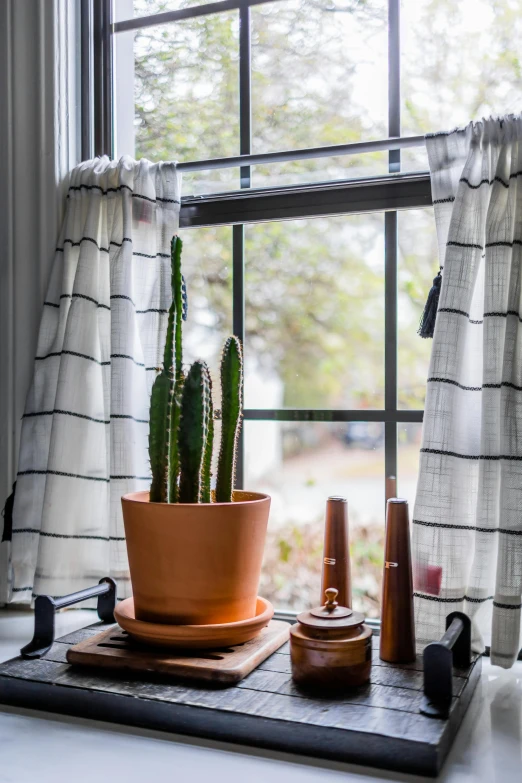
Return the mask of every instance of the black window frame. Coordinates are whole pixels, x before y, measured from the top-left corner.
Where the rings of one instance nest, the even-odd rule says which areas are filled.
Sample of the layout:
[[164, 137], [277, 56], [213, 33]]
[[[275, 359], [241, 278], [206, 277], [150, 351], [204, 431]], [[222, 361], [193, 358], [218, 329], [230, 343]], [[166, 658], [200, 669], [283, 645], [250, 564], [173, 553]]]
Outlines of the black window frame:
[[[244, 246], [244, 225], [265, 221], [374, 212], [384, 212], [385, 298], [384, 368], [385, 374], [384, 409], [244, 409], [244, 419], [259, 421], [340, 422], [371, 421], [384, 423], [385, 477], [397, 477], [398, 424], [423, 421], [423, 410], [398, 410], [397, 322], [398, 210], [432, 206], [429, 172], [400, 173], [400, 149], [425, 144], [422, 136], [401, 138], [400, 51], [400, 0], [388, 0], [388, 138], [382, 140], [251, 155], [251, 36], [250, 7], [278, 0], [226, 0], [118, 22], [112, 21], [112, 0], [81, 0], [81, 76], [82, 154], [83, 159], [113, 153], [113, 37], [120, 32], [237, 9], [239, 13], [239, 117], [240, 155], [226, 159], [180, 162], [179, 169], [190, 171], [240, 166], [240, 189], [228, 193], [181, 197], [180, 227], [184, 229], [215, 225], [232, 225], [233, 309], [233, 332], [244, 342], [245, 333]], [[284, 187], [251, 188], [251, 165], [359, 153], [374, 150], [388, 150], [389, 174], [365, 179], [334, 181]], [[241, 434], [236, 486], [242, 487], [244, 476], [244, 442]], [[386, 494], [394, 485], [385, 481]]]

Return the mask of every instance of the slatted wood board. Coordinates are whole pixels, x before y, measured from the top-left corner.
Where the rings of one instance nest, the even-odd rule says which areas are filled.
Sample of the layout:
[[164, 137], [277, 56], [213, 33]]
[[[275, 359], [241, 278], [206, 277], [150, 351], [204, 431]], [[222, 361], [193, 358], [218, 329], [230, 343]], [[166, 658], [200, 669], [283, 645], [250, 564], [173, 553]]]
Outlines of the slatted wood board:
[[289, 648], [287, 643], [233, 688], [217, 689], [164, 677], [124, 674], [73, 667], [66, 663], [67, 649], [108, 627], [97, 624], [60, 638], [42, 659], [29, 661], [17, 658], [0, 665], [0, 702], [9, 704], [230, 742], [432, 776], [438, 775], [463, 718], [480, 675], [482, 658], [475, 657], [469, 669], [454, 671], [453, 685], [454, 695], [449, 718], [445, 720], [432, 719], [419, 714], [423, 684], [422, 661], [400, 666], [385, 664], [378, 658], [378, 638], [374, 637], [373, 661], [371, 682], [338, 699], [311, 697], [298, 690], [291, 680]]
[[288, 640], [290, 623], [272, 620], [254, 639], [240, 645], [211, 650], [195, 652], [156, 649], [134, 643], [127, 633], [119, 628], [106, 630], [70, 647], [67, 652], [67, 662], [76, 665], [114, 669], [125, 672], [138, 672], [144, 675], [152, 673], [213, 684], [217, 686], [230, 686], [238, 683], [277, 650]]

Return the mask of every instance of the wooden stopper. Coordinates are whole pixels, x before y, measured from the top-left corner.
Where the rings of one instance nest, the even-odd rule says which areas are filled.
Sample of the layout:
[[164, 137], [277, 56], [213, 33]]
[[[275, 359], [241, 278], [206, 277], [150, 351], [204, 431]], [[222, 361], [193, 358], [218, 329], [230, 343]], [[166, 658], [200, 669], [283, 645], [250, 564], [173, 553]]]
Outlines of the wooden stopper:
[[338, 605], [336, 599], [338, 595], [338, 590], [334, 588], [327, 588], [325, 591], [326, 600], [325, 607], [328, 611], [333, 611]]

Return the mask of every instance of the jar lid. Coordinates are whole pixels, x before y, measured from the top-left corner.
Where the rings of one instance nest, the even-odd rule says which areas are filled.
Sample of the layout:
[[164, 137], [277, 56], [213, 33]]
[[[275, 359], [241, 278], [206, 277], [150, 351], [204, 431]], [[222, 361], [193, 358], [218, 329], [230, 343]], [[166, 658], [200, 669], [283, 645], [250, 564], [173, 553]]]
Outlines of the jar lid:
[[351, 628], [363, 624], [365, 618], [363, 614], [346, 607], [339, 606], [336, 600], [338, 594], [338, 590], [334, 588], [325, 589], [326, 601], [324, 605], [302, 613], [298, 615], [297, 621], [307, 627], [326, 630], [331, 629], [336, 629]]

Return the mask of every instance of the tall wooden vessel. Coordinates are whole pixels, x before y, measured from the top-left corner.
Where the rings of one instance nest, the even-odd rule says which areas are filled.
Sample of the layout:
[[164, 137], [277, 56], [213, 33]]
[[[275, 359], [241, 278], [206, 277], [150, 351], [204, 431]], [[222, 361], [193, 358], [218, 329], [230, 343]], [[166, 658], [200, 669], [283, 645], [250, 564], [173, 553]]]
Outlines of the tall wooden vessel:
[[416, 656], [413, 599], [413, 588], [408, 503], [405, 499], [393, 498], [388, 500], [387, 511], [383, 584], [381, 612], [380, 658], [384, 661], [395, 663], [406, 663], [414, 661]]

